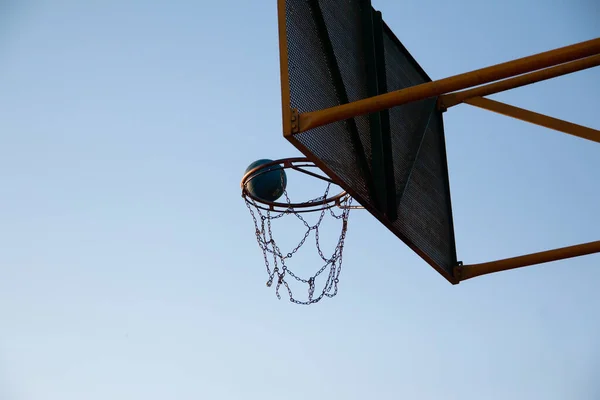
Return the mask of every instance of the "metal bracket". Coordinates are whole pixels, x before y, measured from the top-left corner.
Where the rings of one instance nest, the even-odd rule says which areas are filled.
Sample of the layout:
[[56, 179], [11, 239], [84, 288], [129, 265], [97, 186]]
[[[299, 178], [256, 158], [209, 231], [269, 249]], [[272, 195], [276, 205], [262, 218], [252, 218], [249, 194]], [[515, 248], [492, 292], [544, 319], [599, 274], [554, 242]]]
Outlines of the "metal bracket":
[[463, 274], [463, 269], [464, 269], [462, 261], [458, 261], [456, 266], [453, 269], [453, 274], [455, 279], [459, 282], [462, 280]]
[[290, 110], [291, 130], [291, 136], [300, 132], [299, 121], [299, 114], [297, 109], [292, 109]]
[[443, 97], [439, 97], [437, 101], [436, 107], [439, 112], [444, 113], [448, 110], [448, 108], [445, 103]]

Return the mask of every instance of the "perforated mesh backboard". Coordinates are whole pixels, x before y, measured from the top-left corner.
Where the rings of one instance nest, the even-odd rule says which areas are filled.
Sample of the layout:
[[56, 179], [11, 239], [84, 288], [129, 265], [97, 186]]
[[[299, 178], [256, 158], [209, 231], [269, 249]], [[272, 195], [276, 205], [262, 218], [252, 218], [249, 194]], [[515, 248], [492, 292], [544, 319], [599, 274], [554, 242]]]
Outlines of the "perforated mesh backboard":
[[[454, 236], [442, 115], [435, 107], [435, 98], [393, 108], [374, 116], [365, 115], [285, 137], [351, 195], [399, 238], [450, 281], [454, 283], [453, 268], [457, 263]], [[375, 94], [406, 88], [426, 82], [430, 79], [373, 9], [367, 0], [279, 0], [279, 12], [284, 130], [291, 132], [291, 109], [301, 113], [320, 110], [369, 97]]]

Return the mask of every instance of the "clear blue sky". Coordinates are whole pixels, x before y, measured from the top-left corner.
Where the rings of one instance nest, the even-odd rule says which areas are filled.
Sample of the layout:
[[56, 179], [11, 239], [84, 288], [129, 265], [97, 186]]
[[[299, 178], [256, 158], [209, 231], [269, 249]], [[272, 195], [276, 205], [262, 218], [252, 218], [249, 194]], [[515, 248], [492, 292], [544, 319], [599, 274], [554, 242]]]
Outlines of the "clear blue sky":
[[[255, 159], [299, 155], [281, 136], [278, 52], [275, 1], [84, 1], [2, 0], [0, 12], [0, 400], [269, 399], [461, 399], [600, 399], [600, 290], [600, 255], [592, 256], [478, 278], [453, 287], [363, 211], [352, 213], [339, 296], [308, 308], [277, 300], [266, 286], [264, 267], [248, 212], [240, 197], [239, 181], [246, 166]], [[451, 110], [445, 118], [459, 259], [472, 263], [600, 239], [599, 145], [463, 105]], [[600, 36], [600, 5], [592, 0], [552, 1], [378, 1], [374, 3], [393, 30], [434, 79]], [[600, 68], [501, 94], [493, 98], [600, 129]]]

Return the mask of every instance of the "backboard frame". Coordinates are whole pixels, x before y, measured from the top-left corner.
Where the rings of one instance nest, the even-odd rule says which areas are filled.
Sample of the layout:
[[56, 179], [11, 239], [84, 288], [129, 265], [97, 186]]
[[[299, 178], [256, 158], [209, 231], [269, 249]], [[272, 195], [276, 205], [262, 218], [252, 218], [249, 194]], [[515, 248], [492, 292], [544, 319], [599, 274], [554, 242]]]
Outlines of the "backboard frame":
[[[426, 99], [435, 99], [437, 110], [444, 112], [453, 106], [464, 103], [516, 118], [588, 140], [600, 143], [600, 131], [488, 99], [484, 97], [496, 93], [600, 65], [600, 38], [594, 39], [438, 80], [431, 81], [404, 89], [374, 95], [367, 98], [328, 108], [301, 113], [291, 107], [289, 82], [286, 13], [286, 0], [277, 0], [278, 10], [283, 130], [284, 137], [334, 181], [356, 199], [357, 194], [351, 187], [347, 187], [336, 173], [312, 154], [295, 136], [300, 133], [336, 122], [384, 111], [401, 105]], [[463, 280], [485, 274], [599, 252], [600, 245], [599, 241], [476, 265], [463, 265], [458, 261], [451, 275], [441, 269], [426, 255], [404, 238], [398, 237], [450, 282], [456, 284]], [[368, 205], [361, 204], [391, 231], [389, 224], [379, 211]], [[414, 58], [406, 51], [415, 65], [422, 70]], [[393, 35], [398, 44], [404, 48], [400, 41]]]

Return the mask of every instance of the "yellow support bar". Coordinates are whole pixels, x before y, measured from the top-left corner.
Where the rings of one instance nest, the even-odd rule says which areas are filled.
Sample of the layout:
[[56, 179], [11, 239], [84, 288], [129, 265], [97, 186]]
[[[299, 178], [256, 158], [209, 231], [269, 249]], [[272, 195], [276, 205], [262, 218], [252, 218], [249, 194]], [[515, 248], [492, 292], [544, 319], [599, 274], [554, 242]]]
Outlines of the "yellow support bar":
[[546, 251], [505, 259], [479, 264], [467, 265], [455, 267], [455, 275], [458, 280], [461, 281], [487, 274], [539, 264], [551, 262], [600, 252], [600, 241], [597, 241]]
[[308, 130], [331, 123], [344, 120], [358, 116], [380, 111], [404, 104], [448, 93], [530, 72], [594, 55], [600, 54], [600, 38], [587, 41], [496, 65], [396, 91], [321, 110], [299, 114], [299, 125], [295, 133]]
[[471, 105], [521, 120], [575, 136], [592, 141], [600, 143], [600, 131], [590, 128], [548, 116], [517, 107], [493, 100], [480, 97], [465, 99], [464, 102]]
[[600, 65], [600, 55], [596, 55], [567, 63], [533, 72], [475, 88], [454, 93], [447, 94], [440, 97], [438, 102], [439, 108], [446, 109], [462, 103], [467, 99], [475, 97], [482, 97], [545, 80], [590, 68]]

